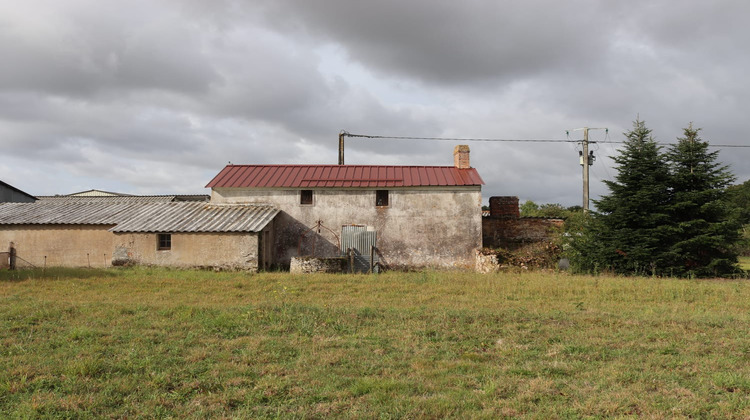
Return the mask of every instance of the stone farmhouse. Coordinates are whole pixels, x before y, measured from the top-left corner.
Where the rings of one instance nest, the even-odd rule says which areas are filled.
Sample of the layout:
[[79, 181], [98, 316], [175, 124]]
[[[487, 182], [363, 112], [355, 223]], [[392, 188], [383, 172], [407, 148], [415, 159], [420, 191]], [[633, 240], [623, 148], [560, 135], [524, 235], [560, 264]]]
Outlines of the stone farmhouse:
[[[364, 255], [372, 252], [371, 245], [376, 247], [380, 262], [392, 268], [473, 268], [475, 250], [481, 247], [482, 224], [481, 209], [481, 187], [484, 183], [476, 170], [470, 166], [469, 147], [462, 145], [454, 149], [454, 166], [313, 165], [228, 165], [207, 185], [211, 190], [211, 203], [218, 203], [270, 205], [281, 210], [275, 221], [273, 259], [279, 266], [288, 266], [292, 257], [303, 255], [330, 257], [339, 255], [351, 246]], [[345, 245], [353, 232], [372, 232], [367, 243], [359, 246]]]

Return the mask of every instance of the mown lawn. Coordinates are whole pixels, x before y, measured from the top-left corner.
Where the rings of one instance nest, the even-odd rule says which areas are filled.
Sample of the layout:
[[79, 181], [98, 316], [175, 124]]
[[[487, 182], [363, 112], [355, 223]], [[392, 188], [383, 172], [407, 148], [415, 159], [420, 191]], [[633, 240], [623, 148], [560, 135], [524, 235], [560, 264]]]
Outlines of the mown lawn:
[[535, 418], [625, 417], [750, 418], [750, 283], [746, 280], [688, 280], [573, 276], [553, 273], [479, 275], [467, 273], [390, 273], [379, 275], [312, 275], [220, 273], [139, 268], [118, 270], [48, 270], [44, 272], [0, 272], [0, 418], [36, 417], [317, 418], [344, 417], [381, 418], [468, 418], [528, 417]]

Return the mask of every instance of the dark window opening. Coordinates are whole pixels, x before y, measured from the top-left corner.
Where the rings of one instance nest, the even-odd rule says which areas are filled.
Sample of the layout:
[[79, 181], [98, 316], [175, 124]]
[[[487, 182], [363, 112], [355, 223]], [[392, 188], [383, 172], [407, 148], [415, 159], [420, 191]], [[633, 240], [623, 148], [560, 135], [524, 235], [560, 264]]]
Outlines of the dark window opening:
[[160, 250], [170, 250], [171, 248], [171, 234], [158, 234], [157, 237], [157, 249]]
[[376, 190], [376, 206], [381, 207], [389, 206], [389, 194], [388, 190]]
[[300, 195], [300, 204], [303, 205], [312, 205], [313, 203], [313, 191], [311, 190], [301, 190]]

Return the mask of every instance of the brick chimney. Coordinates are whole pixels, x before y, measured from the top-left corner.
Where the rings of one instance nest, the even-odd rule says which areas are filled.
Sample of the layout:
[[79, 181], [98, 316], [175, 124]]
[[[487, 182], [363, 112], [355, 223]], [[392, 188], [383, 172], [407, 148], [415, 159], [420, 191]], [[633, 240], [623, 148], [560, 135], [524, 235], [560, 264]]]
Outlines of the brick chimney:
[[471, 168], [470, 163], [470, 150], [468, 145], [457, 145], [454, 149], [454, 164], [456, 168], [461, 169], [467, 169]]
[[520, 217], [519, 200], [517, 196], [496, 196], [494, 197], [490, 197], [489, 201], [490, 207], [490, 218], [506, 218], [517, 219]]

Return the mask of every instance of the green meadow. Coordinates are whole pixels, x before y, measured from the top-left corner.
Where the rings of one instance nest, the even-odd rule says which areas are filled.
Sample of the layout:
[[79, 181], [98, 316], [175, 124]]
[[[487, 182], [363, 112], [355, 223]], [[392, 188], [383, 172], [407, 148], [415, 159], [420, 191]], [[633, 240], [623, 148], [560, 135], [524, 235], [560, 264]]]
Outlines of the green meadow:
[[370, 275], [291, 275], [287, 273], [256, 274], [138, 268], [128, 269], [0, 272], [0, 418], [517, 418], [750, 418], [750, 282], [746, 280], [695, 280], [577, 276], [561, 273], [503, 273], [487, 275], [453, 272], [417, 272]]

